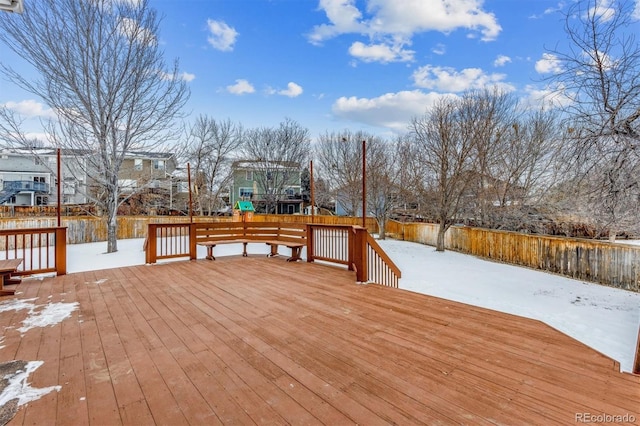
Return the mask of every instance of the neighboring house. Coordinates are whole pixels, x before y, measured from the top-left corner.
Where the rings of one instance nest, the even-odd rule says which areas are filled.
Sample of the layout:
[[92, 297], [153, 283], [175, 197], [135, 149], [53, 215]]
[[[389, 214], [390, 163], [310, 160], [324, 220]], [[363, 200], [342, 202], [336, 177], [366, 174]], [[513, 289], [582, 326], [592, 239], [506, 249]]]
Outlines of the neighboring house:
[[[138, 152], [130, 152], [126, 157], [121, 168], [118, 181], [123, 198], [129, 196], [134, 192], [150, 196], [137, 199], [134, 203], [140, 204], [139, 209], [152, 208], [187, 210], [188, 190], [186, 173], [178, 168], [174, 155], [170, 153]], [[31, 150], [7, 149], [0, 151], [0, 204], [25, 206], [52, 205], [57, 204], [57, 149], [42, 149]], [[97, 190], [96, 183], [86, 172], [84, 161], [90, 153], [67, 150], [61, 150], [62, 185], [61, 190], [61, 204], [83, 204], [89, 201], [87, 194]]]
[[122, 192], [126, 193], [145, 188], [153, 189], [162, 188], [169, 188], [170, 178], [172, 174], [176, 169], [177, 165], [174, 154], [170, 153], [140, 152], [130, 152], [126, 154], [118, 176], [118, 183]]
[[177, 210], [185, 212], [188, 210], [188, 178], [185, 171], [179, 168], [174, 154], [162, 152], [130, 152], [126, 154], [118, 176], [118, 183], [120, 187], [121, 198], [128, 198], [135, 192], [135, 196], [125, 202], [129, 207], [129, 212], [133, 214], [157, 212], [161, 210]]
[[257, 212], [266, 212], [270, 210], [279, 214], [300, 214], [303, 201], [301, 190], [301, 168], [298, 162], [271, 162], [256, 160], [243, 160], [233, 162], [232, 167], [233, 181], [230, 193], [230, 204], [234, 206], [237, 201], [252, 201]]
[[[0, 204], [8, 205], [31, 206], [57, 204], [57, 151], [53, 149], [38, 149], [34, 152], [26, 150], [5, 150], [0, 151]], [[74, 152], [62, 151], [61, 156], [61, 168], [63, 179], [63, 185], [61, 189], [62, 204], [81, 204], [87, 201], [84, 191], [87, 181], [86, 175], [81, 172], [81, 167], [82, 156], [76, 156]]]

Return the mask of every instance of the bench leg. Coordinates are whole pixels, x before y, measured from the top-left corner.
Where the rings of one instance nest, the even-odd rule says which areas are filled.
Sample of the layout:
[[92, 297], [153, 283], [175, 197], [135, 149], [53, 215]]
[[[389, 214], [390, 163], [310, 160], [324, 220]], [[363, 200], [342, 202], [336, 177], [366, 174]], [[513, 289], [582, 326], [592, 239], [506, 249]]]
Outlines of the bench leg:
[[215, 258], [213, 252], [213, 247], [214, 249], [215, 245], [207, 245], [206, 248], [207, 248], [207, 252], [206, 259], [209, 260], [215, 260]]
[[270, 246], [270, 252], [268, 255], [268, 257], [273, 257], [278, 255], [278, 245], [276, 244], [269, 244]]
[[5, 277], [4, 275], [0, 275], [0, 296], [10, 295], [14, 295], [15, 294], [15, 290], [9, 289], [5, 289], [4, 286], [5, 281]]
[[243, 242], [243, 252], [242, 256], [244, 257], [248, 257], [247, 250], [247, 244], [248, 244], [247, 242]]
[[291, 249], [292, 253], [291, 257], [286, 260], [289, 262], [294, 262], [300, 260], [301, 249], [303, 249], [300, 247], [292, 247]]

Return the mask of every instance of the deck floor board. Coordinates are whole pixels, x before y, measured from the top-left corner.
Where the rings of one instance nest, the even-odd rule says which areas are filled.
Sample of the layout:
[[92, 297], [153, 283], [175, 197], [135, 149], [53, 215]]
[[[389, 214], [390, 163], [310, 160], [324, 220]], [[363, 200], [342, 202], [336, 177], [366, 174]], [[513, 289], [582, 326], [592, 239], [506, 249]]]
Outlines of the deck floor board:
[[628, 414], [640, 422], [640, 376], [618, 373], [616, 362], [540, 322], [398, 289], [356, 284], [353, 273], [341, 268], [254, 255], [222, 257], [215, 261], [188, 261], [70, 274], [65, 276], [22, 280], [15, 295], [0, 300], [29, 299], [40, 307], [53, 302], [78, 303], [78, 309], [57, 325], [18, 332], [29, 312], [25, 310], [0, 310], [3, 334], [0, 361], [16, 359], [45, 362], [28, 378], [33, 387], [61, 386], [60, 392], [52, 392], [20, 408], [10, 424], [184, 425], [245, 424], [429, 424], [573, 424], [578, 413]]

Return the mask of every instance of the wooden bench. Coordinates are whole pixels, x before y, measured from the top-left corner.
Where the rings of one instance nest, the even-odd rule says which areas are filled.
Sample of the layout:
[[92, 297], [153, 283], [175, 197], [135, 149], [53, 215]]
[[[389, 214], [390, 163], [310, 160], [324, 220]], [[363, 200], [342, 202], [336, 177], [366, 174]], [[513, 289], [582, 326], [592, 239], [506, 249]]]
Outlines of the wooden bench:
[[196, 243], [207, 248], [206, 259], [215, 260], [214, 247], [221, 244], [243, 244], [242, 256], [247, 257], [247, 244], [252, 243], [264, 243], [270, 246], [270, 257], [278, 255], [278, 246], [284, 246], [291, 249], [291, 255], [286, 261], [295, 261], [300, 260], [301, 251], [306, 244], [306, 224], [288, 224], [276, 222], [232, 222], [228, 223], [199, 224], [196, 229]]
[[6, 284], [19, 284], [21, 281], [18, 279], [12, 277], [14, 273], [16, 273], [17, 269], [23, 261], [22, 259], [5, 259], [0, 261], [0, 296], [7, 295], [14, 295], [16, 290], [10, 289], [5, 289], [4, 286]]

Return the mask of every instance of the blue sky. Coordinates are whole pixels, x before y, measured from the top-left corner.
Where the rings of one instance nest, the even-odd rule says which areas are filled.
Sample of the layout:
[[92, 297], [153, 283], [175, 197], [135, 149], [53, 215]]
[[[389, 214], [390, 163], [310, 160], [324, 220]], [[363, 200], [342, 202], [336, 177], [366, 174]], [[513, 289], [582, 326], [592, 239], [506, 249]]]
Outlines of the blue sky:
[[[276, 126], [287, 117], [310, 129], [312, 138], [325, 131], [364, 130], [383, 136], [405, 131], [412, 117], [423, 114], [434, 101], [444, 94], [486, 87], [497, 84], [528, 101], [536, 101], [546, 90], [545, 76], [553, 72], [554, 63], [546, 54], [548, 48], [562, 48], [565, 41], [563, 14], [574, 0], [198, 0], [151, 0], [150, 4], [163, 16], [160, 39], [168, 63], [178, 57], [183, 78], [189, 82], [191, 97], [187, 107], [191, 115], [206, 114], [221, 120], [230, 119], [247, 127]], [[51, 113], [39, 100], [0, 79], [0, 102], [32, 117]], [[18, 67], [21, 62], [4, 46], [0, 45], [0, 59]], [[604, 11], [610, 6], [610, 0], [598, 0]], [[636, 15], [640, 18], [640, 0], [636, 0]]]

